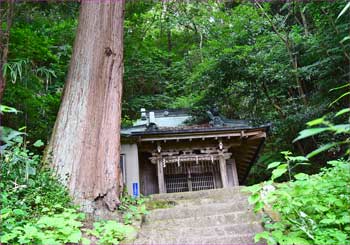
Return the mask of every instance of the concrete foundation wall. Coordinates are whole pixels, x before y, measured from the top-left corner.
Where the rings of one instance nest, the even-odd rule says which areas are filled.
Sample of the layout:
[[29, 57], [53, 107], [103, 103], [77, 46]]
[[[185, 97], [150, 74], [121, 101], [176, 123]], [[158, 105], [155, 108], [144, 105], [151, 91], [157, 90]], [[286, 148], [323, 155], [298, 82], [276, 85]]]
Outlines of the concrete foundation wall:
[[133, 190], [133, 184], [137, 184], [137, 195], [139, 196], [140, 192], [139, 173], [139, 165], [138, 152], [138, 148], [136, 144], [122, 144], [121, 147], [121, 154], [125, 154], [125, 167], [126, 183], [127, 189], [129, 194], [132, 195], [136, 194]]

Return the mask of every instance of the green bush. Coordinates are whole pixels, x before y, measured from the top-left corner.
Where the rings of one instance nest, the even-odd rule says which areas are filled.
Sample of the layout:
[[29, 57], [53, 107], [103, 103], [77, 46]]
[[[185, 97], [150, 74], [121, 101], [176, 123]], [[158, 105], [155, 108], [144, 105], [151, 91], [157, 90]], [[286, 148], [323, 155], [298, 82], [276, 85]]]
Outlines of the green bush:
[[[103, 221], [94, 223], [94, 229], [86, 231], [83, 227], [85, 219], [85, 214], [78, 212], [78, 207], [74, 207], [66, 189], [57, 180], [49, 169], [41, 165], [40, 161], [41, 157], [29, 151], [24, 145], [22, 133], [14, 130], [6, 129], [6, 134], [2, 135], [2, 139], [6, 144], [2, 147], [1, 162], [1, 178], [0, 182], [1, 192], [1, 221], [0, 242], [12, 244], [52, 244], [77, 243], [90, 244], [90, 240], [85, 237], [89, 235], [95, 236], [98, 242], [102, 244], [115, 244], [130, 237], [135, 231], [132, 226], [126, 225], [132, 223], [132, 219], [138, 219], [146, 212], [143, 199], [136, 199], [124, 196], [120, 208], [124, 213], [125, 225], [114, 221]], [[33, 144], [34, 147], [42, 147], [44, 142], [38, 141]]]
[[94, 230], [88, 230], [88, 232], [87, 233], [92, 235], [99, 239], [99, 244], [119, 244], [119, 242], [124, 240], [133, 235], [136, 231], [132, 226], [123, 224], [113, 220], [109, 220], [107, 221], [95, 222], [94, 225]]
[[117, 208], [121, 211], [123, 215], [124, 224], [128, 225], [133, 223], [133, 221], [142, 219], [142, 215], [144, 215], [148, 214], [148, 212], [145, 203], [146, 199], [142, 197], [138, 198], [133, 197], [124, 192], [121, 199], [121, 205]]
[[[74, 209], [64, 209], [61, 207], [71, 208], [72, 204], [67, 191], [57, 180], [49, 169], [41, 165], [40, 161], [41, 157], [28, 150], [25, 146], [28, 142], [24, 142], [23, 134], [17, 131], [7, 129], [6, 137], [2, 136], [2, 140], [6, 143], [2, 148], [0, 159], [1, 163], [1, 177], [0, 181], [1, 193], [1, 229], [0, 234], [2, 243], [49, 243], [54, 243], [54, 241], [63, 241], [63, 235], [55, 237], [53, 232], [59, 232], [59, 229], [52, 229], [52, 227], [45, 227], [45, 223], [51, 222], [57, 219], [59, 220], [66, 216], [68, 223], [72, 224], [72, 230], [78, 230], [73, 226], [75, 218], [72, 213]], [[43, 144], [40, 140], [33, 144], [34, 147], [41, 147]], [[67, 231], [63, 232], [68, 238], [70, 235]], [[55, 227], [55, 222], [51, 224]]]
[[[51, 212], [46, 208], [43, 209], [43, 213], [47, 211], [47, 214], [42, 216], [35, 222], [29, 222], [25, 224], [16, 226], [10, 231], [1, 236], [1, 242], [4, 243], [37, 244], [51, 244], [74, 243], [90, 243], [90, 241], [82, 236], [82, 231], [80, 230], [83, 225], [82, 221], [83, 221], [85, 217], [83, 213], [79, 213], [74, 209], [64, 209], [60, 206], [56, 205], [55, 209], [62, 209], [61, 213]], [[5, 215], [9, 213], [4, 213]]]
[[[308, 175], [303, 173], [295, 174], [294, 181], [273, 185], [272, 181], [265, 182], [265, 185], [257, 185], [246, 188], [254, 194], [249, 199], [250, 203], [255, 204], [256, 212], [264, 208], [266, 213], [273, 212], [265, 218], [265, 231], [256, 235], [255, 239], [257, 243], [262, 238], [267, 240], [269, 244], [350, 244], [350, 216], [349, 212], [350, 202], [350, 161], [341, 160], [328, 162], [332, 167], [323, 169], [319, 174], [313, 175]], [[274, 186], [272, 191], [266, 192], [266, 186], [270, 187]]]
[[[15, 226], [20, 225], [37, 218], [43, 214], [42, 209], [56, 210], [57, 205], [68, 207], [71, 205], [67, 190], [62, 186], [52, 174], [50, 170], [41, 165], [40, 160], [40, 156], [33, 153], [24, 147], [23, 137], [18, 136], [7, 141], [6, 148], [2, 150], [0, 158], [1, 164], [1, 178], [0, 182], [1, 192], [1, 215], [6, 214], [4, 218], [2, 215], [1, 231], [1, 235], [12, 230]], [[39, 141], [33, 145], [40, 147], [43, 143]]]

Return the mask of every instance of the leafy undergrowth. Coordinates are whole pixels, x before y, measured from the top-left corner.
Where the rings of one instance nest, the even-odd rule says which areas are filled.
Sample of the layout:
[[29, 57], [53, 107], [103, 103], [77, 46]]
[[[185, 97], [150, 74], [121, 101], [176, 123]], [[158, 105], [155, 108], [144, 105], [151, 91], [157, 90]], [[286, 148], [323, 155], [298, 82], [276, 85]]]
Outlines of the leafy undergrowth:
[[[92, 230], [86, 227], [87, 221], [84, 213], [79, 212], [77, 207], [73, 205], [67, 191], [57, 180], [52, 174], [50, 170], [42, 166], [40, 162], [41, 157], [31, 152], [23, 146], [23, 138], [20, 133], [13, 131], [6, 140], [6, 145], [2, 146], [1, 158], [1, 178], [0, 182], [1, 192], [1, 224], [0, 239], [2, 244], [6, 243], [11, 244], [61, 244], [68, 243], [91, 244], [90, 237], [92, 241], [102, 244], [117, 244], [121, 241], [124, 241], [135, 234], [136, 230], [131, 225], [133, 218], [140, 218], [140, 215], [146, 213], [144, 205], [141, 205], [142, 199], [137, 200], [132, 198], [133, 202], [123, 203], [124, 210], [127, 217], [123, 223], [113, 220], [94, 222]], [[34, 146], [41, 147], [43, 142], [39, 141], [34, 143]]]
[[142, 220], [142, 216], [148, 214], [148, 210], [146, 207], [146, 199], [142, 197], [138, 198], [131, 196], [128, 195], [126, 190], [125, 190], [122, 196], [121, 200], [121, 204], [118, 208], [120, 212], [121, 211], [123, 219], [124, 224], [133, 224], [133, 222]]
[[[61, 213], [57, 212], [51, 212], [38, 218], [36, 222], [26, 222], [21, 225], [17, 224], [13, 224], [14, 228], [8, 232], [3, 232], [1, 239], [2, 244], [3, 243], [35, 244], [49, 244], [72, 243], [89, 243], [88, 239], [83, 238], [81, 228], [83, 226], [84, 214], [78, 212], [74, 209], [63, 209]], [[6, 218], [2, 217], [6, 223]]]
[[[265, 239], [270, 244], [350, 244], [350, 216], [349, 212], [350, 204], [350, 162], [343, 160], [327, 162], [331, 167], [322, 169], [321, 173], [314, 175], [309, 175], [302, 173], [296, 174], [293, 181], [280, 184], [274, 184], [272, 180], [266, 182], [262, 184], [251, 186], [246, 188], [253, 194], [249, 199], [250, 203], [255, 204], [255, 211], [263, 210], [270, 215], [265, 216], [265, 231], [256, 235], [255, 240]], [[274, 173], [280, 175], [279, 170]]]
[[130, 225], [126, 225], [113, 220], [106, 220], [108, 221], [95, 222], [94, 225], [94, 229], [88, 230], [87, 231], [87, 235], [92, 235], [98, 239], [98, 243], [101, 244], [119, 244], [121, 240], [122, 241], [128, 241], [129, 237], [133, 237], [136, 232], [136, 231], [134, 227]]

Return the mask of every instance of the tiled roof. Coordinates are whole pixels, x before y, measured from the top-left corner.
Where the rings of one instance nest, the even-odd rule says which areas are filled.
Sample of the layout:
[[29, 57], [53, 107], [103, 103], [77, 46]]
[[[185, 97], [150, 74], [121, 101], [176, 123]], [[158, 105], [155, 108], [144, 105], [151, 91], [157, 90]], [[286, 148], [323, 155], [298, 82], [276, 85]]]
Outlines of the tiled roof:
[[[122, 129], [122, 135], [130, 135], [135, 134], [139, 135], [145, 133], [159, 133], [166, 132], [168, 133], [172, 131], [176, 132], [185, 131], [183, 132], [196, 131], [211, 131], [228, 129], [251, 128], [248, 121], [227, 119], [227, 118], [221, 116], [217, 116], [218, 120], [220, 120], [221, 124], [220, 126], [213, 124], [208, 117], [208, 123], [195, 124], [191, 121], [192, 117], [188, 110], [184, 109], [170, 109], [168, 110], [151, 110], [145, 112], [146, 116], [142, 119], [141, 118], [136, 121], [132, 127]], [[150, 113], [154, 112], [154, 119], [150, 119]]]

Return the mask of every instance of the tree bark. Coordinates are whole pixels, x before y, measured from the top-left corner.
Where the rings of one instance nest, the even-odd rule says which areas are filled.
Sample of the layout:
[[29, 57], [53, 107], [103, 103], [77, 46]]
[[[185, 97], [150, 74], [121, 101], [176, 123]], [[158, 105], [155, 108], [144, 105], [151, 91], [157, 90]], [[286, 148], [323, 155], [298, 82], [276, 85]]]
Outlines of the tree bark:
[[107, 207], [109, 211], [115, 210], [119, 203], [119, 195], [122, 188], [121, 173], [119, 163], [122, 84], [123, 72], [123, 36], [124, 0], [101, 0], [99, 1], [82, 1], [80, 11], [79, 21], [73, 54], [61, 104], [49, 145], [46, 150], [45, 161], [53, 167], [60, 179], [68, 188], [75, 202], [80, 205], [85, 212], [93, 213], [102, 206]]

